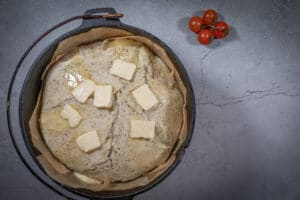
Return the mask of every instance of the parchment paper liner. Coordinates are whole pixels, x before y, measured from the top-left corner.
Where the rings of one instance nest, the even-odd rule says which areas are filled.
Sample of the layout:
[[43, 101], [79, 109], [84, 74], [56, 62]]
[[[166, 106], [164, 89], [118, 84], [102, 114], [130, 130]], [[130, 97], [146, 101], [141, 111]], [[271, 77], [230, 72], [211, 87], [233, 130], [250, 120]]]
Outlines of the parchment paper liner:
[[70, 169], [64, 166], [64, 164], [54, 157], [45, 143], [39, 129], [39, 121], [40, 107], [42, 96], [43, 84], [38, 97], [38, 100], [29, 122], [30, 133], [33, 146], [42, 154], [36, 157], [50, 177], [62, 184], [74, 188], [87, 189], [93, 191], [115, 191], [128, 190], [147, 185], [158, 177], [169, 168], [176, 159], [176, 153], [180, 148], [184, 141], [188, 133], [187, 126], [186, 93], [186, 89], [174, 65], [164, 49], [149, 39], [120, 29], [100, 27], [98, 28], [94, 28], [86, 32], [67, 38], [59, 43], [50, 62], [47, 66], [42, 76], [42, 84], [47, 73], [52, 66], [61, 58], [75, 48], [81, 45], [91, 43], [96, 41], [110, 39], [120, 37], [129, 38], [140, 42], [148, 47], [158, 56], [164, 61], [171, 71], [184, 98], [183, 115], [183, 121], [181, 129], [179, 133], [178, 140], [175, 145], [173, 150], [165, 163], [158, 166], [142, 176], [128, 182], [120, 183], [110, 183], [107, 177], [103, 179], [101, 184], [87, 184], [82, 182], [75, 177]]

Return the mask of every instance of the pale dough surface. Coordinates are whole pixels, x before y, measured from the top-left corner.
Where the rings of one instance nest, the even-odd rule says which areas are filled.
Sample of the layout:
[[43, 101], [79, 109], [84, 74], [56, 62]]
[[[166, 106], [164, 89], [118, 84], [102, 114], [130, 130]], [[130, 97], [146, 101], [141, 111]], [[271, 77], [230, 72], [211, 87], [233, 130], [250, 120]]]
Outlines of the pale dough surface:
[[[183, 96], [179, 90], [176, 81], [163, 61], [141, 43], [127, 39], [116, 39], [103, 42], [97, 42], [82, 46], [67, 55], [52, 67], [46, 77], [43, 91], [41, 112], [39, 122], [43, 137], [52, 154], [70, 169], [93, 178], [100, 180], [107, 177], [112, 182], [124, 182], [135, 179], [161, 164], [167, 159], [178, 136], [182, 123]], [[101, 109], [94, 107], [92, 97], [83, 104], [79, 102], [72, 96], [71, 91], [76, 84], [87, 78], [92, 80], [97, 84], [112, 84], [115, 91], [115, 100], [112, 109]], [[129, 138], [130, 124], [131, 119], [155, 120], [156, 124], [155, 136], [154, 140], [134, 139]], [[137, 103], [130, 92], [145, 83], [148, 85], [159, 100], [159, 104], [147, 111], [143, 111]], [[89, 153], [85, 153], [79, 149], [75, 141], [78, 136], [90, 130], [97, 130], [103, 147]], [[109, 73], [112, 63], [116, 57], [128, 62], [136, 63], [137, 68], [133, 80], [129, 81], [114, 76]], [[61, 108], [67, 104], [72, 105], [81, 115], [83, 119], [77, 127], [70, 128], [67, 121], [60, 116]]]

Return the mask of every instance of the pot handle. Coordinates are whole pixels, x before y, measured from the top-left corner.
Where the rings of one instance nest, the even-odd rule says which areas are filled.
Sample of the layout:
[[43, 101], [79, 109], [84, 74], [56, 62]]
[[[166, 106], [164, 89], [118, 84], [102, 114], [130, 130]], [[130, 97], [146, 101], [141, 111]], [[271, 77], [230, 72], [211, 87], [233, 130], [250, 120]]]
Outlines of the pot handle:
[[[100, 18], [83, 18], [83, 20], [81, 26], [82, 27], [89, 27], [101, 25], [114, 24], [119, 24], [121, 23], [118, 16], [114, 17]], [[110, 7], [106, 7], [108, 8], [97, 8], [86, 10], [84, 15], [88, 16], [99, 15], [116, 15], [117, 13], [115, 9]]]

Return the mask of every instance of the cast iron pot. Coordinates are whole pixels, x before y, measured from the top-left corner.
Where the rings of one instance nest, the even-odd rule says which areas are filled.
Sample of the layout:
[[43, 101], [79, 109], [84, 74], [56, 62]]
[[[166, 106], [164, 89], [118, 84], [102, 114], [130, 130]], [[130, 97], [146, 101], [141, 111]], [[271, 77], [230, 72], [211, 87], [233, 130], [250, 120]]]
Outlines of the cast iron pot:
[[[195, 111], [195, 104], [194, 95], [189, 77], [182, 64], [175, 54], [167, 45], [151, 34], [132, 26], [126, 25], [120, 22], [118, 18], [98, 18], [77, 16], [69, 19], [69, 21], [76, 19], [83, 18], [82, 24], [78, 27], [71, 31], [62, 35], [52, 42], [35, 60], [31, 66], [27, 67], [23, 67], [23, 62], [27, 55], [31, 50], [47, 33], [64, 24], [64, 22], [57, 25], [43, 35], [30, 46], [24, 54], [18, 64], [12, 78], [10, 85], [7, 102], [7, 115], [10, 134], [14, 145], [19, 155], [23, 162], [32, 173], [38, 179], [50, 188], [62, 195], [68, 198], [75, 199], [131, 199], [136, 195], [149, 189], [156, 185], [169, 175], [169, 173], [174, 170], [177, 165], [180, 161], [190, 141], [194, 127]], [[148, 185], [131, 190], [111, 192], [92, 192], [87, 190], [71, 188], [63, 185], [49, 177], [35, 157], [41, 153], [33, 147], [30, 137], [28, 123], [36, 103], [41, 86], [41, 77], [44, 70], [51, 59], [54, 52], [59, 42], [71, 36], [87, 31], [95, 27], [111, 27], [125, 30], [132, 33], [146, 37], [164, 48], [173, 62], [187, 90], [188, 131], [188, 135], [184, 143], [179, 150], [176, 156], [176, 161], [169, 167], [167, 171]], [[88, 16], [103, 14], [117, 14], [113, 8], [97, 8], [86, 11], [84, 16]]]

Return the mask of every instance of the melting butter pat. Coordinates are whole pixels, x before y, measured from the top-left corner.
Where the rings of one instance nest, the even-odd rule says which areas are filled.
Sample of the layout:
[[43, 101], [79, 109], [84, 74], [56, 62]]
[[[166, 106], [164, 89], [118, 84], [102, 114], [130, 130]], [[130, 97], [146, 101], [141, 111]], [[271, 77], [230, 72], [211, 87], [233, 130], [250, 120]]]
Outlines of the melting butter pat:
[[155, 134], [155, 121], [136, 120], [135, 120], [131, 120], [131, 124], [130, 137], [133, 138], [138, 138], [153, 139]]
[[98, 131], [89, 131], [83, 134], [78, 137], [77, 136], [76, 142], [80, 149], [87, 153], [88, 152], [92, 151], [100, 147], [101, 145], [97, 132]]
[[136, 65], [132, 63], [121, 61], [123, 60], [118, 59], [114, 60], [114, 61], [110, 70], [110, 73], [114, 75], [127, 80], [131, 80], [133, 77], [134, 73], [136, 69]]
[[94, 101], [94, 105], [95, 107], [104, 108], [111, 108], [113, 104], [114, 95], [113, 92], [113, 86], [111, 85], [97, 85], [99, 86], [95, 86]]
[[97, 180], [84, 175], [76, 172], [73, 173], [75, 177], [79, 179], [81, 181], [88, 184], [99, 184], [103, 183]]
[[79, 102], [84, 103], [85, 103], [88, 98], [94, 91], [95, 85], [93, 81], [87, 79], [85, 80], [79, 84], [72, 90], [72, 94]]
[[132, 93], [137, 102], [144, 110], [148, 110], [152, 107], [155, 106], [159, 102], [157, 98], [151, 90], [147, 84], [145, 84], [141, 86], [133, 91]]
[[62, 118], [67, 119], [68, 121], [68, 123], [70, 127], [74, 127], [78, 125], [80, 122], [82, 118], [78, 111], [71, 106], [69, 105], [65, 105], [62, 110], [61, 113]]

